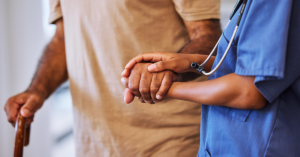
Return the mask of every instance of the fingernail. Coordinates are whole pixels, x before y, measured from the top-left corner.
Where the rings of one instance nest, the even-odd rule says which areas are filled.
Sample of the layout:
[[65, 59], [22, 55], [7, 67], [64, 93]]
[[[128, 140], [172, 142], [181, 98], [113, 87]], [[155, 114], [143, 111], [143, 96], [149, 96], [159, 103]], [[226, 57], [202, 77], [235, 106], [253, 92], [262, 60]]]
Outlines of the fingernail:
[[162, 99], [162, 96], [158, 95], [156, 95], [156, 97], [158, 100]]
[[23, 109], [22, 111], [22, 115], [27, 117], [27, 116], [31, 114], [31, 112], [27, 109]]
[[148, 70], [151, 71], [156, 71], [156, 65], [154, 64], [150, 64], [152, 65], [148, 66]]

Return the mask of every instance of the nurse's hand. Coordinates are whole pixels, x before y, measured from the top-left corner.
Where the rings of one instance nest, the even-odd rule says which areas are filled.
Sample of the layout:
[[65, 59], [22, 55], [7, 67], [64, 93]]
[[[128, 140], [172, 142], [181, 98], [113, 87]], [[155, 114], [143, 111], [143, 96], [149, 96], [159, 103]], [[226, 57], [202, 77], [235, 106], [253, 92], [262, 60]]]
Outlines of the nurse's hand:
[[142, 62], [151, 62], [155, 64], [149, 64], [148, 69], [151, 72], [159, 72], [165, 70], [170, 70], [177, 73], [192, 72], [197, 72], [195, 69], [191, 68], [191, 63], [196, 62], [201, 63], [201, 62], [206, 55], [192, 54], [171, 53], [159, 52], [155, 52], [151, 53], [143, 53], [132, 59], [131, 59], [125, 67], [125, 69], [122, 73], [122, 77], [129, 77], [130, 75], [131, 70], [135, 65], [136, 64]]
[[135, 66], [131, 69], [131, 73], [129, 77], [130, 78], [124, 77], [122, 78], [122, 82], [126, 88], [124, 92], [124, 99], [125, 103], [129, 103], [133, 101], [135, 95], [142, 102], [152, 103], [159, 102], [162, 98], [168, 91], [174, 81], [179, 81], [179, 78], [177, 74], [171, 71], [167, 70], [162, 72], [154, 73], [149, 72], [147, 69], [151, 64], [152, 63], [138, 63], [134, 65]]

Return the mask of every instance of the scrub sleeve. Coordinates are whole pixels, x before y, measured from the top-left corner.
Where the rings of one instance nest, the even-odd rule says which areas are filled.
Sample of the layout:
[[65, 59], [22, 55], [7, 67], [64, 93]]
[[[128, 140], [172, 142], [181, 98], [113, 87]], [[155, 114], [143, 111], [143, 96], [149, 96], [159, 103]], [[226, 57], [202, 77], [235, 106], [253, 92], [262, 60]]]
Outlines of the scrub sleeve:
[[[289, 59], [287, 59], [287, 48], [290, 20], [291, 9], [292, 5], [292, 0], [284, 1], [277, 0], [276, 2], [272, 3], [262, 0], [248, 1], [250, 6], [245, 19], [241, 28], [237, 46], [237, 60], [235, 73], [239, 75], [252, 76], [256, 76], [255, 85], [268, 101], [271, 102], [283, 92], [297, 77], [296, 75], [290, 76], [299, 72], [299, 70], [289, 67], [294, 64], [298, 64], [293, 66], [299, 67], [299, 63]], [[286, 62], [286, 60], [290, 61]]]

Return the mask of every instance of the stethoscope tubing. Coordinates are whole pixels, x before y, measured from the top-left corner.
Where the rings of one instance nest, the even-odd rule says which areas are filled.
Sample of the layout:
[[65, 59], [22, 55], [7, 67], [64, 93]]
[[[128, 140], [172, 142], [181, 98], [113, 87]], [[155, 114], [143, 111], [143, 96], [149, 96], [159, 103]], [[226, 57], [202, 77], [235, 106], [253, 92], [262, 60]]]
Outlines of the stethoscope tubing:
[[[224, 53], [221, 59], [214, 69], [209, 72], [204, 72], [206, 71], [202, 70], [202, 74], [206, 75], [207, 76], [213, 74], [217, 69], [218, 71], [218, 69], [223, 62], [227, 55], [231, 47], [236, 34], [237, 30], [239, 26], [236, 26], [232, 36], [228, 45], [225, 52]], [[215, 47], [217, 47], [219, 43], [219, 40], [218, 42]], [[214, 51], [209, 55], [211, 56], [214, 52]], [[206, 62], [210, 59], [208, 57]], [[205, 65], [201, 64], [202, 67]]]
[[221, 36], [211, 52], [205, 60], [201, 65], [197, 65], [199, 64], [195, 62], [191, 64], [192, 69], [193, 68], [196, 68], [196, 70], [204, 75], [211, 75], [217, 71], [223, 62], [227, 55], [232, 45], [234, 39], [236, 35], [240, 22], [241, 19], [247, 2], [247, 0], [243, 0], [243, 2], [240, 0], [239, 0], [234, 8], [233, 13], [231, 14], [229, 22], [227, 24], [225, 30], [229, 24], [230, 23], [233, 16], [239, 7], [242, 6], [241, 11], [240, 9], [240, 14], [237, 20], [237, 23], [231, 38], [225, 51], [222, 57], [218, 63], [214, 68], [214, 69], [209, 72], [205, 72], [203, 67], [208, 61], [214, 53], [216, 50], [223, 35], [223, 33]]
[[[216, 44], [211, 52], [206, 59], [200, 66], [203, 67], [209, 60], [216, 50], [222, 37], [222, 34], [221, 36], [218, 40]], [[225, 28], [227, 27], [231, 20], [230, 19]], [[204, 72], [202, 71], [201, 71], [202, 73]]]

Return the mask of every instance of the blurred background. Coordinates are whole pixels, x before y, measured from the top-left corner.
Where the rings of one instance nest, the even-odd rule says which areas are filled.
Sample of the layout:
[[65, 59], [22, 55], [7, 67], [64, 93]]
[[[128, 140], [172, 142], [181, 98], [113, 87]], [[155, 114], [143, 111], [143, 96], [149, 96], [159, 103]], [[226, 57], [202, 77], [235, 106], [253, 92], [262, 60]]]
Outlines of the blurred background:
[[[7, 121], [3, 108], [6, 101], [9, 97], [25, 90], [28, 86], [31, 80], [37, 65], [39, 59], [45, 46], [50, 40], [54, 34], [56, 26], [48, 24], [49, 7], [48, 0], [28, 0], [24, 1], [14, 0], [0, 0], [0, 107], [0, 157], [13, 157], [14, 141], [15, 136], [13, 127]], [[35, 116], [35, 119], [31, 129], [30, 145], [24, 149], [24, 157], [75, 157], [75, 152], [72, 124], [73, 124], [72, 109], [72, 102], [67, 81], [46, 101], [44, 105]], [[221, 15], [222, 19], [221, 21], [223, 29], [225, 27], [236, 0], [222, 0]]]

